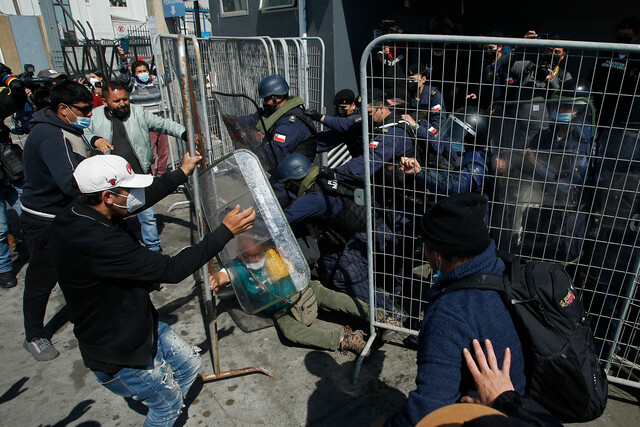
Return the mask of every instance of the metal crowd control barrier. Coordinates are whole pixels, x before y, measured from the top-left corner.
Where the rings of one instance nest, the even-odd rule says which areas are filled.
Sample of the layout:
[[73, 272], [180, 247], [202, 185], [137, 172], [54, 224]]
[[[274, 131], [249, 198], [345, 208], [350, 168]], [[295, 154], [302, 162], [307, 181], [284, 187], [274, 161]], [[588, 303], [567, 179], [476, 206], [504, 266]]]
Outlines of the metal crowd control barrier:
[[[216, 97], [215, 93], [240, 93], [258, 101], [257, 86], [260, 80], [268, 75], [278, 73], [290, 77], [291, 95], [306, 96], [307, 106], [320, 110], [323, 104], [324, 46], [321, 40], [315, 38], [274, 40], [268, 37], [244, 38], [221, 38], [197, 39], [191, 36], [159, 35], [160, 61], [165, 83], [165, 94], [171, 119], [186, 125], [189, 142], [177, 141], [175, 149], [179, 160], [188, 151], [193, 155], [197, 148], [203, 156], [203, 164], [209, 164], [234, 150], [231, 137], [223, 124], [222, 113], [238, 115], [255, 113], [255, 108], [242, 107], [251, 103], [239, 103], [228, 97]], [[270, 372], [258, 367], [253, 367], [221, 373], [215, 319], [215, 303], [208, 286], [209, 269], [205, 266], [202, 271], [203, 287], [209, 319], [205, 322], [211, 339], [213, 375], [203, 376], [203, 380], [214, 380], [259, 371], [273, 377]], [[194, 208], [200, 239], [206, 231], [202, 213], [199, 183], [197, 179], [191, 179], [185, 187], [186, 193]]]
[[[365, 199], [369, 210], [368, 249], [371, 336], [356, 366], [355, 380], [378, 329], [391, 329], [407, 336], [417, 334], [427, 305], [427, 292], [433, 283], [414, 226], [424, 211], [437, 200], [467, 188], [485, 195], [489, 201], [488, 224], [497, 247], [528, 258], [562, 263], [573, 278], [579, 295], [590, 315], [598, 352], [611, 382], [640, 387], [640, 292], [638, 288], [640, 265], [640, 102], [637, 95], [640, 46], [568, 41], [455, 36], [387, 35], [372, 41], [364, 51], [360, 65], [363, 111], [374, 96], [378, 114], [363, 116]], [[406, 321], [399, 327], [376, 321], [376, 293], [381, 291], [393, 300], [393, 306], [383, 307], [390, 316]], [[394, 123], [404, 128], [410, 139], [386, 141], [394, 147], [394, 154], [379, 156], [385, 145], [381, 141]], [[416, 158], [424, 170], [424, 179], [404, 174], [397, 168], [401, 156]], [[486, 135], [479, 131], [475, 138], [460, 138], [474, 131], [472, 106], [482, 107], [476, 118], [486, 124]], [[424, 72], [423, 90], [408, 82], [407, 68]], [[371, 122], [387, 111], [391, 114], [383, 126]], [[387, 220], [384, 227], [373, 223], [374, 213]], [[618, 56], [618, 51], [639, 55], [627, 60]]]

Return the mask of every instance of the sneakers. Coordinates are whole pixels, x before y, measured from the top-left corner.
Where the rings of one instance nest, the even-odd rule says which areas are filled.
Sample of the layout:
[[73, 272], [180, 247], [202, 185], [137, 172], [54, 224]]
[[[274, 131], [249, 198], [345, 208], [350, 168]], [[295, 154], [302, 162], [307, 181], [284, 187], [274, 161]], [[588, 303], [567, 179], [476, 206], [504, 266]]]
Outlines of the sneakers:
[[340, 350], [345, 354], [350, 351], [357, 355], [360, 355], [364, 349], [366, 345], [366, 341], [364, 339], [364, 335], [363, 331], [359, 330], [353, 331], [349, 326], [345, 326], [343, 335], [342, 335], [340, 343]]
[[36, 360], [41, 361], [48, 361], [56, 358], [60, 353], [47, 338], [35, 338], [30, 341], [25, 340], [23, 344], [24, 348], [29, 351]]
[[6, 271], [8, 272], [4, 272], [0, 273], [0, 287], [3, 288], [11, 288], [16, 286], [17, 284], [17, 280], [15, 274], [11, 271]]

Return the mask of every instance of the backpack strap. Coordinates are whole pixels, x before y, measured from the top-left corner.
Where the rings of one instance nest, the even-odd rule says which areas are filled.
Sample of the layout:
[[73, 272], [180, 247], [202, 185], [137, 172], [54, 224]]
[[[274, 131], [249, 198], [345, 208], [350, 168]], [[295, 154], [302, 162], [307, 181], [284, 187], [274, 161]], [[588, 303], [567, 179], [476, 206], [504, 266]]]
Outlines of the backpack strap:
[[449, 293], [461, 290], [468, 289], [493, 290], [504, 294], [506, 290], [505, 284], [502, 276], [494, 274], [478, 273], [459, 279], [447, 286], [439, 293], [430, 300], [431, 304], [440, 297]]

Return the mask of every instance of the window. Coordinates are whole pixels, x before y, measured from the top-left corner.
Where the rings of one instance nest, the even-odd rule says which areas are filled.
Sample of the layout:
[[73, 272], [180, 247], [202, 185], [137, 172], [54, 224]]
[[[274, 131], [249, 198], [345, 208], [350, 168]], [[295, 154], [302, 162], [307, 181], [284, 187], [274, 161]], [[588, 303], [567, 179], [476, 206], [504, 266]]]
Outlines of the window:
[[248, 9], [247, 0], [220, 0], [220, 8], [222, 16], [229, 16], [248, 15]]
[[109, 0], [110, 2], [110, 6], [113, 7], [127, 7], [127, 0]]
[[260, 10], [264, 11], [269, 10], [281, 9], [294, 7], [296, 4], [296, 0], [260, 0]]

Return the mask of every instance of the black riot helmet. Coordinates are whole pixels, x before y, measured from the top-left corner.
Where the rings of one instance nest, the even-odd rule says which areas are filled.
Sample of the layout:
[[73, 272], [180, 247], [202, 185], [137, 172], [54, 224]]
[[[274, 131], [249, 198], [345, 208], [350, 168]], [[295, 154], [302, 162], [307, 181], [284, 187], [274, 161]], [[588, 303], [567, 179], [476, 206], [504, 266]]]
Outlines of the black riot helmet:
[[582, 139], [591, 139], [595, 136], [592, 110], [594, 101], [594, 97], [589, 83], [583, 79], [577, 80], [573, 79], [564, 83], [561, 89], [554, 94], [549, 101], [552, 118], [558, 123], [571, 124], [575, 127], [580, 129]]
[[274, 178], [276, 181], [281, 183], [292, 180], [296, 180], [304, 178], [310, 171], [312, 167], [310, 160], [305, 156], [299, 153], [293, 153], [282, 160], [278, 165], [274, 174]]
[[449, 115], [440, 130], [441, 134], [446, 136], [446, 140], [453, 143], [464, 143], [474, 145], [485, 146], [487, 142], [488, 128], [489, 120], [483, 110], [475, 106], [470, 106], [457, 109], [454, 113]]
[[488, 139], [488, 135], [489, 119], [482, 109], [475, 106], [470, 106], [457, 109], [454, 113], [450, 114], [440, 129], [444, 146], [441, 153], [445, 162], [452, 166], [459, 166], [462, 159], [462, 156], [466, 149], [465, 146], [469, 146], [474, 149], [480, 149], [486, 146]]

